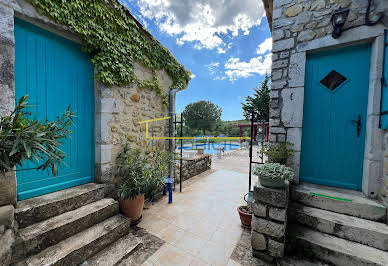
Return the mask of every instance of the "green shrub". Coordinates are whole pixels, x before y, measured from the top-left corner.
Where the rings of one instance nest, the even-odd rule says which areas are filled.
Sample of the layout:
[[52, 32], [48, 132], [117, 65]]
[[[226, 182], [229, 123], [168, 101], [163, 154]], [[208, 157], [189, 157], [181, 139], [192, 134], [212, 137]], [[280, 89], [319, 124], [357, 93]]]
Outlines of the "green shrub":
[[27, 160], [31, 161], [37, 166], [33, 168], [41, 170], [50, 169], [54, 176], [57, 174], [58, 168], [63, 161], [66, 155], [61, 149], [65, 140], [72, 132], [69, 127], [73, 124], [74, 113], [67, 109], [64, 114], [60, 116], [54, 121], [45, 120], [41, 121], [29, 118], [31, 114], [25, 111], [28, 101], [28, 94], [20, 99], [14, 111], [9, 115], [0, 118], [0, 173], [10, 171], [16, 166], [21, 166]]
[[152, 149], [148, 147], [141, 149], [132, 149], [129, 144], [125, 144], [124, 148], [119, 154], [116, 160], [116, 167], [115, 176], [120, 179], [119, 196], [124, 200], [131, 198], [132, 199], [144, 193], [146, 197], [152, 197], [155, 191], [156, 191], [162, 187], [164, 183], [164, 177], [168, 175], [168, 167], [173, 158], [172, 154], [163, 150], [157, 149]]
[[266, 163], [256, 167], [253, 172], [256, 175], [263, 178], [278, 179], [287, 180], [291, 181], [294, 177], [294, 174], [292, 169], [284, 165], [282, 165], [278, 163]]
[[261, 150], [263, 154], [267, 156], [268, 160], [268, 162], [273, 163], [279, 163], [285, 165], [286, 165], [289, 159], [294, 155], [294, 151], [292, 148], [293, 144], [286, 142], [280, 142], [282, 143], [270, 144], [264, 145]]

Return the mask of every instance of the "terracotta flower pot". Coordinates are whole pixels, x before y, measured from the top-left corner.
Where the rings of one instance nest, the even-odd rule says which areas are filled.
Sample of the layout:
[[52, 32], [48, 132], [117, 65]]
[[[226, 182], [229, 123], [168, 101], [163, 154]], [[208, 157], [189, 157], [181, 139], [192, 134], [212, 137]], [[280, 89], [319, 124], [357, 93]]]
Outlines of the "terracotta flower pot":
[[144, 205], [144, 194], [140, 194], [136, 198], [124, 200], [120, 200], [119, 204], [120, 210], [120, 212], [131, 219], [131, 224], [134, 225], [140, 222]]
[[239, 206], [237, 209], [237, 210], [239, 214], [242, 225], [249, 228], [251, 227], [252, 214], [250, 213], [241, 211], [240, 207], [247, 207], [245, 206]]

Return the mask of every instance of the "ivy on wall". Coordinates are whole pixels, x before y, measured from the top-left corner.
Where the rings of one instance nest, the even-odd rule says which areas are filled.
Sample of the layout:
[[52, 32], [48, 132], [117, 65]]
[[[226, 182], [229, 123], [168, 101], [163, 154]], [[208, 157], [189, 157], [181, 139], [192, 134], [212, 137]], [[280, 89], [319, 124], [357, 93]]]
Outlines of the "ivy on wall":
[[[148, 87], [156, 90], [158, 94], [162, 99], [163, 104], [168, 104], [168, 95], [161, 88], [156, 77], [156, 70], [160, 69], [164, 69], [172, 79], [173, 83], [169, 89], [185, 89], [190, 78], [190, 72], [185, 69], [174, 57], [168, 49], [163, 46], [144, 30], [137, 23], [125, 8], [115, 0], [96, 0], [92, 1], [78, 0], [29, 0], [34, 7], [41, 13], [49, 17], [59, 24], [63, 24], [79, 34], [83, 42], [84, 49], [91, 54], [93, 63], [97, 72], [95, 77], [105, 84], [111, 86], [123, 86], [138, 82], [140, 88]], [[134, 66], [136, 60], [145, 66], [153, 70], [154, 79], [150, 80], [139, 81], [135, 75]]]

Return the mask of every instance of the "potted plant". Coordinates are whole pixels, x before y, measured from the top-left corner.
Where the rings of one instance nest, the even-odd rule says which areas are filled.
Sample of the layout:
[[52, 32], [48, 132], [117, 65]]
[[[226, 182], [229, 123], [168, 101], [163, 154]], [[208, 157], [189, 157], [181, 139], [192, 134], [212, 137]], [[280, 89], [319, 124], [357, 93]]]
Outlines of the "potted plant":
[[154, 192], [160, 190], [164, 183], [164, 177], [168, 171], [168, 165], [170, 158], [167, 152], [156, 149], [152, 150], [148, 148], [140, 149], [132, 149], [127, 143], [119, 154], [116, 161], [117, 168], [116, 169], [115, 176], [120, 179], [119, 192], [118, 190], [120, 211], [132, 220], [132, 225], [139, 223], [141, 220], [145, 196], [153, 198]]
[[240, 206], [237, 208], [240, 218], [241, 222], [243, 226], [249, 228], [251, 227], [252, 213], [252, 208], [247, 206]]
[[279, 163], [285, 165], [286, 165], [289, 159], [290, 158], [294, 155], [294, 151], [292, 148], [293, 144], [292, 144], [288, 142], [279, 142], [281, 143], [268, 144], [264, 145], [261, 150], [262, 153], [267, 156], [268, 160], [268, 162], [273, 163]]
[[267, 163], [260, 165], [254, 169], [254, 174], [258, 176], [259, 178], [260, 184], [265, 187], [272, 188], [283, 188], [285, 187], [287, 182], [292, 180], [294, 176], [292, 169], [284, 165], [282, 165], [278, 163]]

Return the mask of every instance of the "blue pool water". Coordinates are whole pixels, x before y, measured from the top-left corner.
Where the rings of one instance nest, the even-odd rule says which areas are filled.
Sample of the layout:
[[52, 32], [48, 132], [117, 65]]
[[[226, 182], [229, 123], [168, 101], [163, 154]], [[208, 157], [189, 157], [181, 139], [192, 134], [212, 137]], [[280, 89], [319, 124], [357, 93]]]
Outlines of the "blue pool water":
[[[217, 154], [220, 147], [223, 147], [225, 152], [226, 151], [238, 149], [241, 147], [239, 144], [217, 143], [211, 143], [207, 144], [199, 144], [187, 145], [183, 147], [183, 150], [202, 149], [204, 149], [204, 153], [209, 154]], [[180, 148], [181, 147], [177, 148], [180, 149]]]

